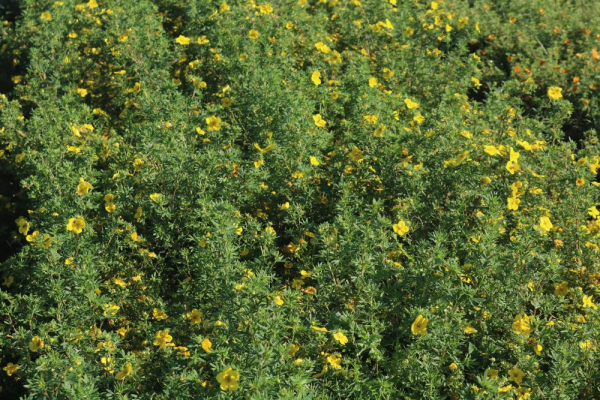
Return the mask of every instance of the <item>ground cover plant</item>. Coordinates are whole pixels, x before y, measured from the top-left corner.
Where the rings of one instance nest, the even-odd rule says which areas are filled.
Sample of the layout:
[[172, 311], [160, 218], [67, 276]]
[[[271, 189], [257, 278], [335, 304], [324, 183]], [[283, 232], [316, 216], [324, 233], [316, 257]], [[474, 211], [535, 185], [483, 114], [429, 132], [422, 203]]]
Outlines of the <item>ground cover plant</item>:
[[600, 397], [599, 331], [600, 261], [599, 149], [600, 3], [586, 0], [445, 1], [351, 0], [212, 1], [208, 0], [11, 0], [0, 4], [0, 356], [0, 398], [15, 399], [276, 399], [592, 399]]

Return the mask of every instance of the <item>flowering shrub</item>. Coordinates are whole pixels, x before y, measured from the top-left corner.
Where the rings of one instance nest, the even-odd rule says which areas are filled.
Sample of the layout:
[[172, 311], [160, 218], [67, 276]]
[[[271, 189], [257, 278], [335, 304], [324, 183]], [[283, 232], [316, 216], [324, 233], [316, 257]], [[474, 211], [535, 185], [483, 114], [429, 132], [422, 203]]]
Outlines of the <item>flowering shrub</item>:
[[598, 54], [600, 6], [593, 2], [512, 2], [508, 5], [458, 1], [404, 2], [393, 0], [284, 0], [279, 2], [160, 0], [19, 0], [3, 13], [0, 86], [0, 157], [1, 279], [0, 394], [9, 398], [114, 399], [247, 398], [591, 398], [597, 394], [600, 215], [598, 207]]

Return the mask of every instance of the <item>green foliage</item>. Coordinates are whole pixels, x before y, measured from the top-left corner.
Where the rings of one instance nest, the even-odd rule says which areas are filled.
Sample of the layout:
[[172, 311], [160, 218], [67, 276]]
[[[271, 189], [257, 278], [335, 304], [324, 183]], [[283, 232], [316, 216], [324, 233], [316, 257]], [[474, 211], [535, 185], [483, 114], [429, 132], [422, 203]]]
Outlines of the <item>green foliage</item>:
[[593, 398], [598, 380], [598, 324], [600, 220], [598, 209], [598, 47], [600, 6], [584, 1], [514, 1], [488, 5], [451, 0], [432, 2], [306, 0], [257, 3], [253, 1], [113, 0], [22, 0], [3, 14], [0, 86], [0, 205], [2, 265], [0, 269], [0, 396], [25, 399], [344, 398]]

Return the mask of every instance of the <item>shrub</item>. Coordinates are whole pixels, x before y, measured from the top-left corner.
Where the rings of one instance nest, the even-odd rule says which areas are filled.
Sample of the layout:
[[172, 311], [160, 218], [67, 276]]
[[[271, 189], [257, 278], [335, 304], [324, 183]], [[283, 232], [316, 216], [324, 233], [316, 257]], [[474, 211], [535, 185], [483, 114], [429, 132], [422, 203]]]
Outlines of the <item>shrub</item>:
[[1, 218], [11, 224], [0, 233], [8, 244], [2, 265], [0, 358], [2, 394], [14, 398], [437, 398], [592, 398], [596, 393], [598, 349], [599, 246], [597, 107], [597, 15], [576, 2], [563, 9], [560, 2], [515, 2], [487, 6], [451, 0], [426, 3], [386, 1], [282, 1], [277, 3], [145, 0], [21, 1], [1, 32], [8, 39], [1, 61], [12, 64], [0, 103], [0, 165], [11, 186], [0, 196]]

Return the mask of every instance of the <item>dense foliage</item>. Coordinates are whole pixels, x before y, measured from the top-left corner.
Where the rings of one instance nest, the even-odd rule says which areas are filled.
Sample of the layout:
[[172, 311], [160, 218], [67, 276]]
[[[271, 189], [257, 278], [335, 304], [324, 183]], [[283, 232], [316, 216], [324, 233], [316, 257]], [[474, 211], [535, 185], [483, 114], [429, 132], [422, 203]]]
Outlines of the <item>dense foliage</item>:
[[419, 399], [594, 398], [599, 394], [600, 237], [599, 172], [600, 3], [582, 0], [447, 1], [359, 0], [226, 0], [15, 0], [1, 5], [0, 93], [0, 397], [32, 399], [351, 398]]

